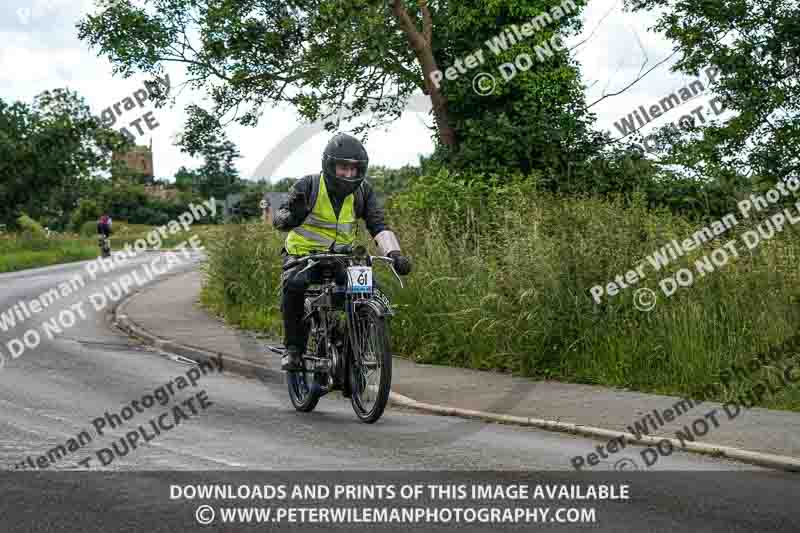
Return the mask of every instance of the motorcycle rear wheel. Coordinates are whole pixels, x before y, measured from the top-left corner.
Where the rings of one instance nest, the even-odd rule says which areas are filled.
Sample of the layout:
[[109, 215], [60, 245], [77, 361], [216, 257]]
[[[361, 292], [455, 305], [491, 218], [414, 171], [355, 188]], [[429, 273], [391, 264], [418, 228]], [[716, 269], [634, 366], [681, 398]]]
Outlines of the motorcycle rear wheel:
[[[319, 381], [318, 372], [305, 370], [287, 372], [287, 385], [291, 401], [296, 410], [302, 412], [311, 412], [317, 405], [322, 394], [322, 388]], [[316, 311], [309, 317], [307, 327], [310, 334], [306, 353], [314, 354], [318, 353], [318, 340], [315, 333], [318, 322]], [[308, 364], [304, 359], [303, 364], [305, 368]]]

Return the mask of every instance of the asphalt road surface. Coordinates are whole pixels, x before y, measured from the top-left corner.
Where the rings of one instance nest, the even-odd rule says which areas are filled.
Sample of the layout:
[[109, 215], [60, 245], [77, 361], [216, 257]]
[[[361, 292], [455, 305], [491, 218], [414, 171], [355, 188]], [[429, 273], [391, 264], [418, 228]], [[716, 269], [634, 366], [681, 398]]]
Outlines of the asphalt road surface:
[[[658, 461], [662, 471], [578, 474], [569, 470], [568, 459], [594, 446], [594, 441], [563, 434], [424, 414], [390, 407], [378, 424], [364, 425], [357, 420], [348, 402], [339, 396], [327, 395], [312, 414], [294, 412], [282, 380], [244, 378], [215, 368], [205, 370], [140, 344], [113, 328], [106, 318], [116, 280], [145, 280], [154, 269], [178, 272], [197, 267], [198, 256], [168, 263], [164, 255], [149, 253], [109, 272], [99, 272], [93, 280], [86, 262], [0, 275], [0, 314], [22, 301], [28, 302], [78, 275], [86, 284], [11, 328], [0, 329], [0, 457], [7, 470], [0, 478], [3, 500], [0, 531], [172, 531], [265, 529], [264, 524], [200, 525], [196, 522], [197, 501], [170, 497], [170, 484], [207, 482], [264, 484], [298, 480], [329, 484], [355, 476], [365, 480], [447, 481], [448, 476], [506, 483], [525, 475], [529, 483], [629, 482], [631, 497], [626, 501], [599, 502], [594, 523], [516, 524], [519, 529], [633, 531], [797, 531], [800, 525], [798, 476], [680, 452]], [[453, 524], [370, 524], [370, 529], [405, 531], [415, 528], [453, 530]], [[513, 528], [510, 524], [462, 523], [456, 527], [478, 530]], [[28, 332], [29, 346], [19, 353], [26, 331], [36, 330], [40, 343]], [[293, 527], [328, 529], [332, 524], [302, 524]], [[582, 508], [598, 502], [572, 501], [567, 503]], [[41, 326], [52, 317], [61, 330]]]

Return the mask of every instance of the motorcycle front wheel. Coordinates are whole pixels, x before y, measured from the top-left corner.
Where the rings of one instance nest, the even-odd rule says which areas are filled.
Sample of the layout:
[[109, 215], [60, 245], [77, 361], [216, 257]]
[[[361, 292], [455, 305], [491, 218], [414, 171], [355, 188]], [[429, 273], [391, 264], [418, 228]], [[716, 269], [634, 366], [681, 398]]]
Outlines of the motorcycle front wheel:
[[370, 306], [360, 306], [353, 320], [353, 341], [349, 371], [349, 376], [351, 391], [351, 403], [354, 411], [361, 421], [367, 423], [374, 423], [382, 416], [389, 398], [392, 376], [392, 361], [387, 323], [385, 318], [381, 316]]

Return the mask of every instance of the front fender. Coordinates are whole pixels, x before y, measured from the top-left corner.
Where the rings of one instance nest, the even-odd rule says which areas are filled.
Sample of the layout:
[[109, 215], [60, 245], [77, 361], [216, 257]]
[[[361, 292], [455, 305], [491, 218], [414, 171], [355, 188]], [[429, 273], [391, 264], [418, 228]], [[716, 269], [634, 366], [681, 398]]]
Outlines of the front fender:
[[368, 306], [374, 310], [377, 315], [383, 318], [386, 317], [392, 317], [396, 313], [391, 309], [389, 300], [377, 290], [373, 297], [360, 303], [360, 305]]

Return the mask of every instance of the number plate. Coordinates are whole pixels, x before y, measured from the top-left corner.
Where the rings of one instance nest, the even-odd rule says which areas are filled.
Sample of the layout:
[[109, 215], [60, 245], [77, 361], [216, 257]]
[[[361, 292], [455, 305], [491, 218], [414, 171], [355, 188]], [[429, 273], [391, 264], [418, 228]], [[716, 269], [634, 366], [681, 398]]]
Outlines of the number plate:
[[371, 293], [373, 288], [372, 275], [372, 267], [358, 266], [353, 267], [348, 267], [348, 273], [350, 282], [348, 292], [361, 294], [366, 293]]

